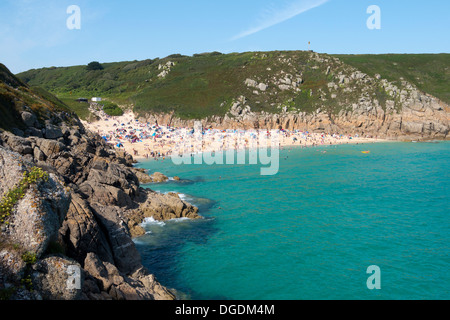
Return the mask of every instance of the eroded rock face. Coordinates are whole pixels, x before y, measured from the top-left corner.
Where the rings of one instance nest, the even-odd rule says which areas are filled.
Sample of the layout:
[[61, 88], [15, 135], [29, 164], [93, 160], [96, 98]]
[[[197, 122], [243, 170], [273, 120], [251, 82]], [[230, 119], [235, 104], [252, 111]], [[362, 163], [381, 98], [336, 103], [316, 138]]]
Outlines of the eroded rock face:
[[169, 180], [168, 177], [163, 174], [159, 172], [155, 172], [149, 177], [151, 178], [153, 183], [158, 183], [165, 182]]
[[95, 211], [95, 217], [106, 231], [106, 235], [114, 258], [114, 262], [117, 268], [122, 272], [126, 274], [131, 274], [141, 267], [141, 263], [140, 256], [136, 248], [129, 232], [127, 224], [123, 217], [123, 213], [120, 208], [111, 206], [104, 206], [94, 205]]
[[[130, 218], [138, 219], [134, 212], [153, 197], [167, 208], [161, 211], [166, 218], [179, 215], [189, 216], [189, 212], [199, 210], [187, 204], [181, 204], [179, 199], [162, 201], [157, 193], [141, 188], [139, 179], [132, 165], [134, 161], [129, 155], [121, 154], [103, 142], [100, 137], [84, 130], [80, 123], [73, 121], [69, 124], [56, 120], [46, 121], [44, 137], [31, 136], [18, 137], [8, 132], [0, 132], [0, 197], [17, 186], [26, 171], [33, 166], [39, 166], [49, 173], [48, 181], [32, 185], [16, 205], [7, 225], [2, 225], [2, 243], [9, 243], [8, 247], [0, 248], [0, 289], [6, 284], [20, 283], [20, 278], [29, 273], [29, 268], [21, 258], [26, 251], [34, 257], [32, 280], [36, 289], [33, 293], [25, 289], [18, 290], [15, 299], [132, 299], [174, 299], [174, 295], [160, 284], [142, 265], [140, 256], [132, 240], [135, 233], [129, 228], [136, 221], [134, 231], [141, 222]], [[65, 293], [60, 290], [68, 276], [63, 271], [71, 265], [78, 265], [84, 275], [80, 290]], [[47, 256], [50, 245], [58, 244], [62, 256]], [[33, 119], [32, 114], [23, 116], [31, 123]]]
[[82, 296], [82, 290], [84, 279], [84, 271], [76, 261], [70, 259], [57, 256], [51, 256], [40, 260], [35, 264], [33, 266], [33, 271], [31, 276], [34, 288], [44, 300], [79, 300]]
[[148, 193], [144, 201], [140, 204], [139, 208], [132, 210], [128, 213], [128, 225], [131, 235], [135, 237], [145, 234], [145, 230], [140, 225], [144, 220], [146, 218], [152, 218], [159, 221], [166, 221], [179, 218], [198, 219], [202, 219], [198, 212], [198, 208], [180, 199], [177, 193], [159, 194], [148, 189]]
[[71, 198], [71, 202], [65, 219], [59, 231], [62, 242], [66, 244], [66, 253], [80, 263], [84, 261], [89, 252], [94, 252], [104, 261], [112, 263], [114, 262], [113, 253], [108, 243], [107, 236], [103, 231], [96, 219], [92, 209], [87, 201], [83, 199], [79, 194], [72, 193]]
[[135, 169], [134, 172], [139, 181], [140, 184], [148, 184], [153, 182], [153, 179], [146, 173], [144, 169]]
[[21, 113], [21, 116], [24, 123], [27, 127], [34, 127], [36, 123], [37, 119], [37, 117], [32, 113], [25, 111]]
[[[10, 281], [15, 282], [20, 282], [24, 275], [26, 264], [22, 258], [22, 253], [15, 250], [11, 250], [10, 248], [5, 248], [0, 251], [0, 280], [0, 284]], [[8, 279], [1, 279], [5, 277]]]
[[65, 145], [63, 143], [53, 140], [43, 139], [40, 138], [36, 139], [36, 145], [43, 154], [48, 158], [50, 158], [58, 154], [65, 149]]
[[154, 276], [149, 274], [144, 268], [141, 268], [131, 275], [127, 276], [118, 270], [115, 265], [107, 262], [103, 262], [93, 253], [89, 253], [84, 263], [86, 271], [92, 280], [90, 286], [98, 289], [90, 290], [87, 294], [88, 298], [95, 300], [103, 300], [107, 299], [122, 300], [174, 300], [175, 296], [168, 290], [159, 284], [156, 280]]
[[156, 172], [150, 175], [143, 169], [136, 169], [135, 167], [134, 172], [140, 184], [161, 183], [169, 181], [169, 178], [165, 175], [159, 172]]
[[66, 215], [70, 200], [70, 194], [63, 186], [61, 181], [54, 175], [50, 173], [49, 182], [40, 183], [36, 186], [32, 185], [27, 191], [24, 197], [19, 201], [13, 214], [10, 220], [9, 227], [6, 232], [11, 241], [19, 244], [28, 251], [34, 253], [38, 256], [42, 255], [45, 251], [49, 243], [58, 239], [58, 232]]
[[[66, 214], [70, 200], [70, 195], [63, 185], [63, 183], [56, 175], [50, 174], [47, 182], [42, 181], [31, 184], [24, 194], [23, 198], [18, 199], [3, 231], [4, 235], [9, 241], [19, 245], [26, 250], [39, 256], [44, 252], [51, 241], [56, 241], [58, 237], [58, 231]], [[31, 170], [32, 164], [23, 160], [20, 155], [10, 153], [0, 146], [0, 160], [2, 167], [0, 174], [2, 184], [0, 191], [0, 195], [3, 196], [9, 191], [19, 186], [19, 184], [23, 177], [23, 172]]]
[[[334, 81], [328, 83], [328, 88], [310, 94], [320, 96], [323, 106], [318, 104], [315, 111], [309, 112], [303, 112], [299, 109], [289, 111], [285, 105], [279, 104], [277, 113], [256, 112], [251, 109], [260, 109], [256, 101], [260, 98], [249, 99], [253, 93], [248, 92], [248, 97], [242, 96], [236, 97], [228, 112], [223, 116], [212, 116], [201, 120], [203, 127], [219, 129], [278, 129], [297, 130], [355, 135], [400, 140], [406, 139], [411, 140], [447, 139], [450, 129], [450, 106], [434, 97], [420, 91], [413, 85], [405, 81], [401, 81], [401, 88], [378, 75], [372, 77], [357, 70], [346, 70], [334, 75]], [[268, 87], [274, 95], [284, 92], [290, 92], [294, 100], [304, 80], [300, 75], [285, 75], [281, 78], [275, 79], [273, 83], [269, 83]], [[152, 114], [140, 119], [144, 121], [156, 122], [162, 125], [168, 125], [182, 127], [194, 127], [195, 120], [184, 120], [176, 117], [172, 114]], [[248, 78], [245, 83], [252, 91], [258, 82]], [[340, 98], [352, 92], [355, 96], [350, 103]], [[328, 112], [330, 101], [333, 101], [335, 112]], [[313, 58], [320, 63], [325, 63], [322, 58]], [[380, 99], [376, 93], [383, 92], [384, 96]]]
[[20, 155], [16, 153], [6, 149], [0, 146], [0, 175], [1, 179], [0, 188], [0, 200], [11, 188], [15, 187], [22, 178], [25, 171], [25, 163], [23, 159]]

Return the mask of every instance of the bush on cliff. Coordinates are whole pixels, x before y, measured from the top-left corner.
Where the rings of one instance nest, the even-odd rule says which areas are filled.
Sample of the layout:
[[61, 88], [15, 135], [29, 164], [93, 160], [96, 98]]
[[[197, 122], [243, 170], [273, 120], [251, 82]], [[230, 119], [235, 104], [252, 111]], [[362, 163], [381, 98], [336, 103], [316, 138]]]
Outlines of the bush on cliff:
[[23, 178], [20, 182], [18, 187], [10, 190], [3, 198], [0, 203], [0, 223], [8, 223], [6, 220], [10, 215], [14, 207], [19, 200], [23, 198], [27, 190], [31, 184], [39, 183], [41, 181], [48, 181], [49, 176], [47, 172], [44, 172], [41, 168], [33, 167], [30, 172], [24, 172]]

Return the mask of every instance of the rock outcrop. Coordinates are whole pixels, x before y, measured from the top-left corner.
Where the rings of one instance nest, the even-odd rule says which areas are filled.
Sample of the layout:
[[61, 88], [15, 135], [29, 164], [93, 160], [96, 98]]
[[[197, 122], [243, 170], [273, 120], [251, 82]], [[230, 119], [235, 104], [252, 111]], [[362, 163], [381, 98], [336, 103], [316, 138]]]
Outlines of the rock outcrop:
[[170, 179], [167, 176], [159, 172], [156, 172], [151, 175], [150, 176], [151, 179], [153, 183], [159, 183], [168, 181]]
[[146, 218], [152, 218], [159, 221], [165, 221], [179, 218], [198, 219], [202, 218], [198, 213], [198, 208], [180, 199], [179, 195], [175, 193], [162, 194], [153, 192], [140, 204], [140, 207], [135, 210], [131, 210], [128, 217], [128, 227], [133, 237], [145, 234], [145, 230], [140, 225], [144, 220]]
[[[436, 98], [412, 89], [409, 93], [405, 92], [385, 101], [384, 105], [375, 98], [369, 98], [365, 96], [361, 96], [358, 102], [343, 107], [337, 114], [331, 113], [325, 108], [318, 108], [315, 112], [290, 111], [282, 107], [279, 113], [253, 112], [249, 102], [243, 97], [238, 98], [237, 102], [232, 105], [229, 113], [224, 116], [217, 116], [201, 119], [204, 128], [227, 129], [274, 129], [301, 130], [313, 132], [321, 132], [346, 134], [397, 140], [420, 140], [447, 139], [450, 131], [450, 106]], [[177, 118], [170, 114], [151, 114], [141, 120], [146, 121], [155, 121], [162, 125], [169, 125], [177, 127], [194, 127], [195, 120], [185, 120]]]
[[[165, 195], [140, 187], [144, 177], [150, 182], [163, 181], [168, 178], [161, 174], [148, 175], [132, 166], [134, 162], [131, 156], [116, 151], [98, 136], [86, 130], [78, 119], [65, 113], [50, 113], [44, 125], [39, 124], [37, 116], [30, 110], [22, 111], [21, 116], [28, 129], [20, 136], [0, 130], [0, 199], [18, 186], [25, 173], [37, 166], [48, 173], [48, 179], [29, 186], [23, 196], [14, 203], [10, 213], [0, 225], [0, 289], [11, 288], [11, 299], [49, 299], [53, 300], [98, 299], [138, 300], [143, 299], [174, 299], [175, 295], [162, 286], [152, 274], [143, 265], [132, 238], [143, 234], [138, 225], [147, 217], [161, 220], [185, 217], [199, 219], [197, 208], [172, 195]], [[29, 286], [24, 288], [19, 285], [25, 279]], [[76, 270], [77, 279], [68, 270]]]

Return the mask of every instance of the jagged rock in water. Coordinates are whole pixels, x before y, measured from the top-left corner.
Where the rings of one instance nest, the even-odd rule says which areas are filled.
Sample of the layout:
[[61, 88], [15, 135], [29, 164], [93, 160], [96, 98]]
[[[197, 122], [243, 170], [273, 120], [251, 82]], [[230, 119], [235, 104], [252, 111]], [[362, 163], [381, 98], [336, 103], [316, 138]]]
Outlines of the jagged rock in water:
[[152, 183], [153, 181], [152, 177], [146, 173], [143, 169], [141, 170], [136, 168], [134, 172], [139, 181], [139, 183], [144, 184]]
[[167, 176], [159, 172], [156, 172], [151, 175], [150, 176], [151, 179], [153, 183], [159, 183], [168, 181], [170, 179]]
[[180, 199], [177, 193], [162, 194], [148, 190], [148, 194], [146, 200], [141, 204], [139, 208], [131, 211], [130, 220], [134, 221], [134, 225], [140, 223], [146, 218], [152, 217], [156, 220], [163, 221], [179, 218], [199, 219], [203, 218], [198, 213], [198, 208]]

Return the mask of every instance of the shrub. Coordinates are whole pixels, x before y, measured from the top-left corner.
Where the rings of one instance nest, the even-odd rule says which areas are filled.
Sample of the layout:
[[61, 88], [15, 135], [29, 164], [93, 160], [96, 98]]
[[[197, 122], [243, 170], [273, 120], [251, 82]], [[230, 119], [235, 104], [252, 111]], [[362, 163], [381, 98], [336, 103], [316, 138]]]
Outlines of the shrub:
[[102, 70], [104, 69], [102, 65], [98, 62], [96, 61], [92, 61], [94, 62], [89, 63], [86, 68], [89, 71], [98, 70]]
[[120, 116], [124, 113], [122, 109], [116, 104], [108, 101], [104, 101], [103, 104], [103, 110], [107, 115], [114, 116]]
[[26, 252], [22, 255], [22, 259], [26, 264], [30, 265], [33, 265], [37, 260], [36, 254], [28, 252]]

